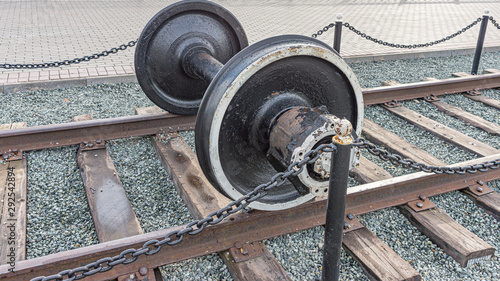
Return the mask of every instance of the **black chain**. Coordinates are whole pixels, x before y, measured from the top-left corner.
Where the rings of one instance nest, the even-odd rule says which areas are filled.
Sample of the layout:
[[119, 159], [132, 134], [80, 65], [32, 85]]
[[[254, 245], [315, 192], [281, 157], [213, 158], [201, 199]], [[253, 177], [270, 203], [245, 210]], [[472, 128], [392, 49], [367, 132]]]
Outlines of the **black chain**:
[[138, 40], [131, 41], [126, 44], [123, 44], [118, 47], [103, 51], [89, 56], [85, 56], [81, 58], [77, 58], [70, 60], [57, 61], [48, 63], [20, 64], [10, 64], [8, 63], [4, 64], [0, 64], [0, 68], [9, 69], [30, 69], [45, 68], [54, 67], [65, 66], [73, 64], [77, 64], [81, 62], [87, 62], [94, 59], [98, 59], [109, 55], [114, 54], [120, 51], [126, 50], [128, 47], [132, 47], [136, 45], [137, 41]]
[[478, 18], [470, 24], [458, 31], [450, 35], [438, 40], [426, 43], [418, 44], [404, 45], [406, 44], [396, 44], [377, 39], [363, 33], [348, 23], [344, 23], [344, 26], [348, 28], [355, 33], [363, 38], [382, 45], [397, 48], [406, 48], [411, 49], [416, 48], [427, 47], [435, 45], [449, 40], [465, 32], [482, 21], [482, 18]]
[[455, 174], [476, 173], [477, 171], [484, 172], [490, 169], [498, 169], [500, 166], [500, 159], [492, 160], [487, 162], [474, 165], [470, 165], [462, 167], [440, 167], [429, 165], [423, 163], [419, 163], [413, 160], [402, 156], [397, 154], [391, 154], [387, 151], [383, 149], [377, 148], [374, 144], [367, 142], [364, 138], [360, 138], [352, 145], [366, 149], [370, 153], [376, 156], [385, 161], [389, 161], [396, 165], [402, 165], [403, 167], [410, 168], [430, 173], [443, 174], [441, 173], [451, 174]]
[[[404, 45], [406, 44], [396, 44], [377, 39], [362, 32], [347, 22], [343, 23], [343, 26], [347, 28], [363, 38], [382, 45], [397, 48], [406, 48], [411, 49], [416, 48], [427, 47], [435, 45], [449, 40], [465, 32], [482, 21], [482, 18], [478, 18], [470, 24], [458, 31], [450, 35], [438, 40], [426, 43], [418, 44]], [[332, 27], [336, 25], [332, 23], [320, 30], [316, 33], [311, 36], [315, 38], [320, 35], [327, 31]], [[494, 25], [498, 28], [500, 28], [500, 26], [491, 16], [490, 19]]]
[[321, 29], [316, 33], [312, 34], [312, 37], [315, 38], [318, 36], [322, 35], [322, 34], [335, 26], [335, 23], [330, 23], [330, 24], [326, 26], [322, 29]]
[[496, 28], [500, 29], [500, 24], [491, 16], [490, 15], [489, 19]]
[[107, 257], [81, 267], [62, 271], [55, 275], [36, 277], [31, 281], [79, 280], [92, 275], [110, 270], [115, 266], [121, 264], [128, 264], [137, 260], [139, 256], [156, 254], [165, 245], [172, 246], [180, 243], [186, 234], [193, 235], [200, 233], [207, 225], [215, 225], [219, 223], [229, 216], [245, 208], [252, 202], [264, 197], [270, 189], [282, 185], [289, 176], [296, 176], [303, 171], [305, 165], [314, 163], [320, 156], [321, 152], [331, 152], [336, 150], [336, 145], [332, 143], [328, 144], [323, 144], [305, 154], [302, 161], [292, 163], [284, 172], [280, 172], [274, 175], [269, 182], [258, 186], [251, 192], [232, 202], [225, 207], [217, 211], [212, 212], [203, 219], [190, 222], [184, 229], [173, 231], [164, 236], [163, 240], [150, 240], [144, 243], [142, 247], [138, 249], [128, 249], [113, 257]]

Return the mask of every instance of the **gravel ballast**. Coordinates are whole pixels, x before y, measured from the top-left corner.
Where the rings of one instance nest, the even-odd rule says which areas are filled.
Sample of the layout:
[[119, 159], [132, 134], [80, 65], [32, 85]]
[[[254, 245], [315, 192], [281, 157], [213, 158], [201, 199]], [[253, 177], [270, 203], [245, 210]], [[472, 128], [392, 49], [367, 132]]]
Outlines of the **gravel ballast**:
[[[28, 230], [27, 257], [31, 258], [94, 244], [97, 240], [76, 161], [76, 146], [25, 153], [28, 159]], [[73, 116], [91, 114], [95, 119], [134, 115], [137, 107], [153, 106], [136, 83], [100, 85], [76, 88], [24, 92], [0, 96], [2, 107], [1, 123], [26, 122], [31, 126], [68, 122]], [[110, 141], [106, 144], [133, 208], [145, 232], [189, 222], [190, 216], [155, 154], [148, 137]], [[361, 221], [421, 274], [424, 280], [499, 280], [500, 262], [498, 252], [490, 261], [478, 263], [468, 268], [462, 268], [449, 256], [411, 225], [395, 207], [361, 216]], [[426, 77], [449, 78], [452, 72], [469, 72], [473, 56], [448, 57], [350, 64], [363, 87], [379, 87], [382, 81], [395, 80], [401, 83], [417, 82]], [[320, 279], [324, 230], [321, 226], [312, 229], [278, 237], [264, 242], [294, 280], [313, 280]], [[479, 157], [448, 144], [404, 121], [378, 106], [366, 106], [365, 116], [447, 163], [456, 163]], [[459, 223], [496, 248], [500, 249], [500, 224], [460, 192], [453, 192], [433, 198], [434, 202]], [[216, 253], [161, 268], [168, 280], [232, 280], [227, 269]], [[403, 102], [404, 106], [500, 150], [500, 138], [489, 134], [440, 112], [433, 106], [421, 100]], [[460, 95], [450, 95], [440, 99], [499, 125], [499, 111], [470, 100]], [[342, 253], [341, 280], [368, 280], [359, 266], [347, 253]], [[381, 166], [395, 177], [412, 172], [363, 153], [369, 159]], [[483, 55], [480, 72], [482, 68], [500, 68], [500, 53], [488, 53]], [[500, 100], [500, 90], [486, 90], [482, 94]], [[194, 132], [184, 132], [183, 136], [191, 146], [194, 142]], [[488, 185], [500, 193], [500, 181], [493, 181]], [[358, 185], [351, 178], [350, 186]]]

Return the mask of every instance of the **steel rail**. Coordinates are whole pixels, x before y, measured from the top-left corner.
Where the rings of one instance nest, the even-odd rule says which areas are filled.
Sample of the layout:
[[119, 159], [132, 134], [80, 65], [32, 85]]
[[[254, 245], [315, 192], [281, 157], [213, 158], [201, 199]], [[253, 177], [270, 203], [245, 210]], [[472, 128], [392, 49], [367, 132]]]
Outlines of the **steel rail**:
[[404, 100], [420, 98], [433, 95], [435, 96], [459, 93], [463, 93], [476, 90], [497, 88], [500, 87], [500, 73], [494, 73], [468, 77], [455, 78], [433, 81], [420, 82], [391, 86], [372, 88], [363, 90], [363, 96], [365, 105], [379, 104], [396, 100], [400, 101]]
[[[141, 267], [152, 268], [229, 249], [236, 243], [255, 242], [325, 224], [326, 206], [326, 199], [307, 203], [292, 209], [271, 212], [255, 211], [248, 213], [238, 213], [218, 225], [208, 227], [198, 235], [185, 237], [183, 242], [178, 245], [166, 248], [154, 255], [141, 257], [135, 262], [130, 264], [117, 266], [106, 272], [87, 277], [86, 280], [103, 280], [134, 272]], [[469, 187], [480, 180], [486, 182], [500, 178], [500, 169], [491, 169], [486, 172], [462, 175], [432, 174], [421, 172], [372, 183], [362, 185], [348, 189], [346, 200], [346, 213], [351, 213], [355, 215], [371, 212], [393, 206], [402, 205], [410, 201], [417, 200], [419, 195], [429, 197]], [[9, 272], [9, 264], [0, 266], [0, 280], [29, 280], [36, 277], [55, 274], [62, 270], [76, 268], [105, 257], [114, 256], [129, 248], [139, 248], [147, 241], [151, 239], [161, 239], [164, 235], [185, 226], [177, 226], [171, 228], [99, 244], [28, 260], [16, 262], [15, 272]], [[451, 166], [471, 165], [493, 160], [500, 158], [499, 154], [456, 164]]]
[[[194, 128], [195, 116], [180, 116], [164, 113], [165, 114], [132, 116], [77, 122], [24, 128], [0, 131], [0, 153], [12, 150], [27, 151], [78, 144], [84, 141], [107, 140], [137, 136], [149, 135], [158, 133], [160, 129], [185, 130]], [[481, 89], [500, 87], [500, 73], [482, 75], [462, 78], [455, 78], [436, 81], [420, 82], [393, 86], [372, 88], [363, 90], [364, 105], [378, 104], [395, 100], [403, 100], [448, 94], [459, 93]]]
[[195, 125], [195, 120], [196, 116], [183, 116], [166, 113], [152, 115], [141, 115], [104, 119], [40, 126], [0, 131], [0, 154], [9, 150], [28, 151], [72, 145], [81, 143], [85, 141], [106, 140], [148, 135], [159, 133], [161, 129], [179, 131], [193, 129]]

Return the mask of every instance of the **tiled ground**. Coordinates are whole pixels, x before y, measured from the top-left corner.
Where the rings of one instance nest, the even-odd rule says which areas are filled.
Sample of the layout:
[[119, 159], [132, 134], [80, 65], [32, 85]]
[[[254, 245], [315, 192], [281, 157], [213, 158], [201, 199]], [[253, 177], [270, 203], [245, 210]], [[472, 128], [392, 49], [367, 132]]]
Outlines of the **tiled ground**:
[[[500, 20], [500, 0], [471, 1], [449, 0], [321, 0], [314, 1], [294, 0], [254, 0], [250, 1], [236, 0], [215, 0], [233, 13], [246, 29], [250, 43], [275, 35], [292, 33], [310, 35], [334, 20], [337, 13], [342, 13], [345, 21], [374, 37], [396, 43], [409, 44], [433, 41], [457, 31], [482, 15], [487, 8], [493, 17]], [[109, 0], [97, 1], [67, 0], [25, 1], [0, 0], [0, 63], [36, 63], [76, 58], [109, 49], [136, 39], [149, 19], [161, 9], [176, 1], [168, 0], [149, 1], [145, 0]], [[0, 69], [0, 84], [126, 74], [133, 74], [133, 63], [134, 47], [116, 54], [86, 63], [42, 70], [10, 70]], [[344, 28], [342, 42], [341, 54], [345, 57], [424, 52], [468, 48], [475, 48], [479, 25], [460, 36], [437, 46], [414, 50], [395, 49], [375, 44], [358, 36]], [[500, 30], [489, 23], [485, 46], [500, 46]], [[333, 32], [329, 32], [318, 38], [330, 44], [333, 40]]]

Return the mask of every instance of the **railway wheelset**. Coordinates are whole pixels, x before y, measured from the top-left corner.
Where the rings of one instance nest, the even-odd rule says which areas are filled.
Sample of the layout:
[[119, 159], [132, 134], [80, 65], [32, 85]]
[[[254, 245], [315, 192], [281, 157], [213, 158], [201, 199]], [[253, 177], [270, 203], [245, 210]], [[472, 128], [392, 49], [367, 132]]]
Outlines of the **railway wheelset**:
[[[169, 6], [162, 10], [149, 21], [138, 40], [135, 58], [135, 64], [138, 82], [148, 97], [158, 106], [174, 114], [189, 115], [197, 114], [195, 132], [195, 142], [198, 161], [206, 177], [217, 190], [231, 199], [235, 200], [250, 192], [258, 185], [268, 182], [276, 172], [285, 170], [291, 163], [303, 160], [307, 152], [325, 143], [330, 143], [347, 119], [352, 125], [353, 135], [360, 135], [363, 116], [363, 102], [361, 88], [353, 72], [337, 52], [327, 45], [313, 38], [297, 35], [284, 35], [269, 38], [248, 46], [248, 40], [241, 24], [231, 13], [219, 5], [206, 1], [182, 1]], [[264, 210], [279, 210], [293, 207], [319, 196], [324, 196], [328, 194], [331, 159], [331, 153], [323, 152], [313, 163], [309, 163], [297, 176], [292, 176], [281, 186], [271, 189], [267, 195], [251, 203], [250, 208]], [[355, 153], [351, 153], [350, 159], [341, 159], [345, 165], [352, 165]]]

